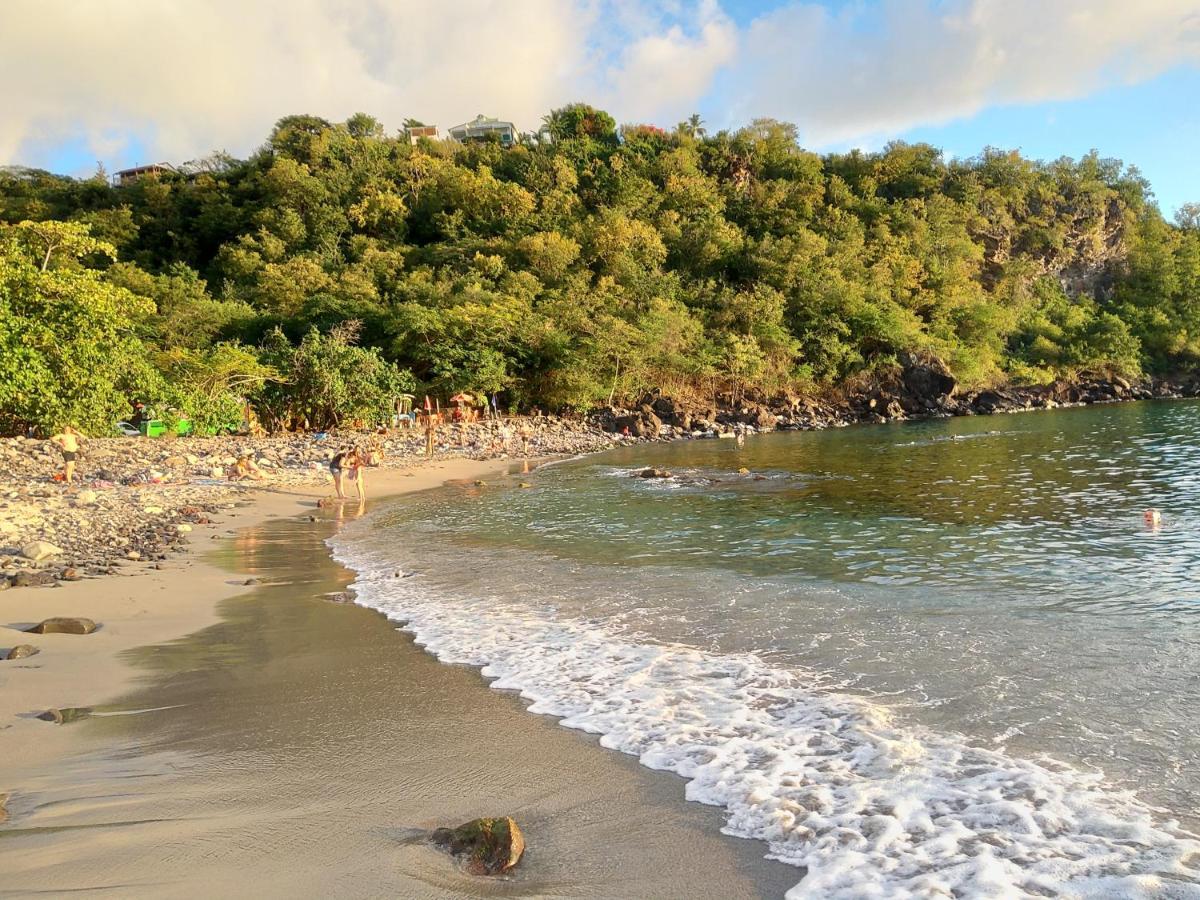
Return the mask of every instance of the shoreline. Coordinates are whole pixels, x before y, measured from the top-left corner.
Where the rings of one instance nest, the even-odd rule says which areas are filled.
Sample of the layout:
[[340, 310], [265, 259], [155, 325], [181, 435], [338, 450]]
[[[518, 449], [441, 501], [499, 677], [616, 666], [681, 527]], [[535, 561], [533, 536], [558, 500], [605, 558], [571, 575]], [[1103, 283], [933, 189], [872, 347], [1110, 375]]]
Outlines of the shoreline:
[[[119, 573], [75, 582], [59, 582], [56, 588], [14, 589], [0, 595], [0, 758], [7, 760], [0, 795], [8, 793], [9, 823], [20, 808], [20, 773], [29, 765], [44, 766], [47, 756], [63, 756], [75, 750], [69, 729], [53, 728], [34, 717], [47, 709], [100, 706], [129, 689], [135, 674], [119, 657], [137, 648], [183, 637], [216, 622], [219, 602], [246, 590], [247, 586], [208, 559], [217, 539], [230, 540], [235, 532], [281, 518], [318, 512], [317, 501], [329, 493], [326, 485], [255, 489], [247, 501], [196, 529], [195, 540], [161, 563], [126, 568]], [[430, 489], [454, 478], [476, 478], [506, 466], [502, 460], [447, 460], [416, 467], [412, 473], [389, 470], [373, 472], [368, 487], [379, 496], [368, 505], [407, 493]], [[51, 616], [78, 616], [95, 620], [98, 629], [90, 635], [30, 634], [24, 630]], [[22, 644], [32, 644], [40, 652], [20, 660], [3, 660], [9, 649]]]
[[[506, 895], [515, 887], [572, 896], [633, 897], [683, 886], [696, 896], [713, 889], [728, 897], [780, 896], [800, 877], [796, 869], [764, 858], [763, 844], [722, 835], [720, 810], [686, 801], [679, 777], [651, 770], [548, 717], [532, 714], [516, 694], [494, 690], [476, 668], [443, 665], [378, 612], [352, 604], [332, 603], [310, 592], [346, 585], [354, 576], [331, 558], [323, 539], [337, 522], [328, 514], [308, 520], [318, 492], [267, 493], [211, 527], [221, 541], [195, 542], [182, 557], [130, 580], [114, 577], [48, 591], [25, 591], [21, 611], [9, 603], [6, 627], [53, 602], [53, 613], [88, 615], [102, 626], [91, 635], [30, 636], [43, 650], [35, 657], [2, 666], [0, 757], [7, 759], [0, 791], [11, 795], [0, 835], [6, 891], [137, 888], [139, 895], [189, 896], [200, 883], [236, 892], [254, 882], [257, 896], [291, 896], [316, 884], [370, 894], [386, 886], [407, 896]], [[333, 657], [329, 678], [340, 672], [347, 688], [278, 726], [286, 734], [287, 784], [273, 783], [274, 759], [247, 778], [243, 739], [232, 734], [255, 716], [218, 717], [241, 701], [253, 710], [283, 708], [291, 701], [272, 692], [269, 705], [247, 697], [243, 668], [259, 683], [286, 655], [273, 664], [229, 650], [240, 616], [266, 615], [276, 611], [264, 640], [297, 639], [305, 660], [299, 670], [278, 677], [287, 689], [313, 675], [306, 647], [316, 638]], [[354, 796], [326, 811], [356, 843], [337, 852], [372, 854], [352, 872], [318, 868], [307, 831], [322, 822], [293, 821], [290, 811], [271, 827], [272, 838], [296, 856], [286, 871], [264, 858], [214, 866], [211, 856], [240, 857], [245, 839], [224, 845], [230, 830], [263, 828], [261, 809], [220, 812], [196, 807], [201, 797], [230, 791], [240, 798], [264, 790], [264, 802], [313, 803], [312, 795], [344, 789]], [[497, 881], [467, 877], [422, 838], [426, 829], [479, 815], [514, 814], [525, 828], [531, 851], [513, 876]], [[462, 479], [492, 477], [512, 462], [467, 460], [424, 467], [411, 477], [374, 478], [380, 500]], [[381, 747], [354, 749], [346, 733], [369, 725], [374, 716], [416, 740], [382, 772], [377, 757], [395, 742], [390, 731]], [[88, 720], [61, 726], [28, 717], [42, 706], [100, 706]], [[345, 772], [362, 768], [362, 777], [385, 777], [376, 792], [401, 791], [375, 811]], [[340, 717], [333, 729], [345, 744], [318, 742], [301, 762], [290, 749], [321, 730], [320, 719]], [[227, 772], [205, 763], [200, 781], [189, 778], [194, 745], [205, 761], [240, 748]], [[230, 671], [195, 665], [191, 654], [216, 644]], [[174, 844], [200, 841], [208, 851], [182, 868]], [[151, 881], [139, 883], [146, 857], [165, 854]], [[255, 587], [225, 565], [264, 576]], [[263, 871], [247, 883], [244, 868], [251, 862]], [[380, 688], [406, 683], [398, 700]], [[344, 671], [356, 663], [372, 684]], [[224, 697], [229, 678], [245, 687]], [[290, 794], [303, 781], [303, 802]], [[394, 858], [380, 866], [377, 855], [390, 852]], [[308, 542], [294, 547], [289, 532]], [[278, 580], [281, 565], [294, 575]], [[0, 637], [12, 644], [10, 627]]]

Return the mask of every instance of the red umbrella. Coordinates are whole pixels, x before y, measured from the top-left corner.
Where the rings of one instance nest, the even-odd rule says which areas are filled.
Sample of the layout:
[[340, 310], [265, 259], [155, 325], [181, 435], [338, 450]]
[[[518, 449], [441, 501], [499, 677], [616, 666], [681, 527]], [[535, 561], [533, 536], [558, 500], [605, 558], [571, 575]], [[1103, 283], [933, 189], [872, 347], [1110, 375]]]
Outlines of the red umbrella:
[[429, 412], [432, 408], [432, 405], [429, 396], [425, 394], [424, 403], [424, 409]]

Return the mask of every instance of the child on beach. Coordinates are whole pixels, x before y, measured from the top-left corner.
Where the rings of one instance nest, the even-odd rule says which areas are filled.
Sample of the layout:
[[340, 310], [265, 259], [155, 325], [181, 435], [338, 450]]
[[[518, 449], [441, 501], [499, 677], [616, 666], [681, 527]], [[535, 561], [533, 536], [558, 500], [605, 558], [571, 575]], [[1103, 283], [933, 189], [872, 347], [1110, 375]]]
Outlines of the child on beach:
[[80, 450], [80, 439], [83, 435], [71, 426], [65, 426], [61, 432], [52, 436], [49, 440], [59, 447], [63, 457], [64, 463], [63, 478], [67, 484], [71, 484], [73, 480], [77, 458]]
[[243, 455], [238, 458], [233, 470], [229, 476], [231, 481], [238, 481], [248, 479], [260, 480], [264, 477], [262, 472], [252, 458], [246, 455]]

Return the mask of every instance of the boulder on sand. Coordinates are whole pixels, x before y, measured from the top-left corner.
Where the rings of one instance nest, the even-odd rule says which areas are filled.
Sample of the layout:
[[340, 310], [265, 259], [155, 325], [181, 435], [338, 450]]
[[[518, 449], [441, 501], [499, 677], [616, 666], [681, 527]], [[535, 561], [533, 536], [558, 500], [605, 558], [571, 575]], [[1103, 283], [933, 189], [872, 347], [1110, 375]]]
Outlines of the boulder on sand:
[[440, 828], [435, 830], [431, 837], [432, 842], [448, 849], [450, 853], [463, 859], [466, 870], [472, 874], [481, 875], [496, 875], [505, 873], [515, 867], [522, 857], [525, 847], [524, 837], [516, 822], [509, 816], [493, 818], [480, 818], [453, 828]]
[[5, 657], [6, 660], [16, 660], [26, 658], [35, 655], [40, 651], [35, 646], [28, 644], [21, 644], [10, 649]]
[[29, 629], [27, 633], [46, 634], [56, 633], [85, 635], [94, 632], [97, 626], [93, 620], [79, 617], [53, 617], [45, 620]]
[[35, 562], [41, 561], [56, 556], [62, 555], [64, 551], [55, 545], [45, 541], [36, 540], [28, 543], [21, 547], [21, 555], [26, 558]]

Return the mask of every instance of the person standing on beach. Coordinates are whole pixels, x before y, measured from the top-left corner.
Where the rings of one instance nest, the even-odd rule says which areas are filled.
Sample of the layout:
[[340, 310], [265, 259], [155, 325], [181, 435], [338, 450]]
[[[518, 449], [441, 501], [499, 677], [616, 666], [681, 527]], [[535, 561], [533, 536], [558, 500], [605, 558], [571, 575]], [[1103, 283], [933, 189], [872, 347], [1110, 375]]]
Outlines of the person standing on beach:
[[334, 481], [335, 492], [337, 499], [345, 499], [344, 486], [344, 466], [348, 465], [347, 459], [352, 452], [344, 448], [336, 454], [330, 462], [329, 468]]
[[350, 478], [355, 487], [358, 500], [360, 504], [365, 501], [365, 489], [364, 470], [367, 464], [367, 454], [359, 448], [354, 448], [347, 458]]
[[67, 484], [71, 484], [73, 480], [77, 458], [80, 450], [80, 439], [83, 435], [71, 426], [65, 426], [61, 432], [51, 437], [50, 441], [59, 447], [64, 460], [64, 467], [63, 478]]
[[529, 455], [529, 441], [531, 437], [531, 429], [528, 419], [524, 419], [521, 423], [519, 430], [519, 434], [522, 448], [522, 455], [527, 458]]
[[437, 426], [435, 416], [431, 413], [426, 413], [426, 457], [433, 457], [436, 437]]

